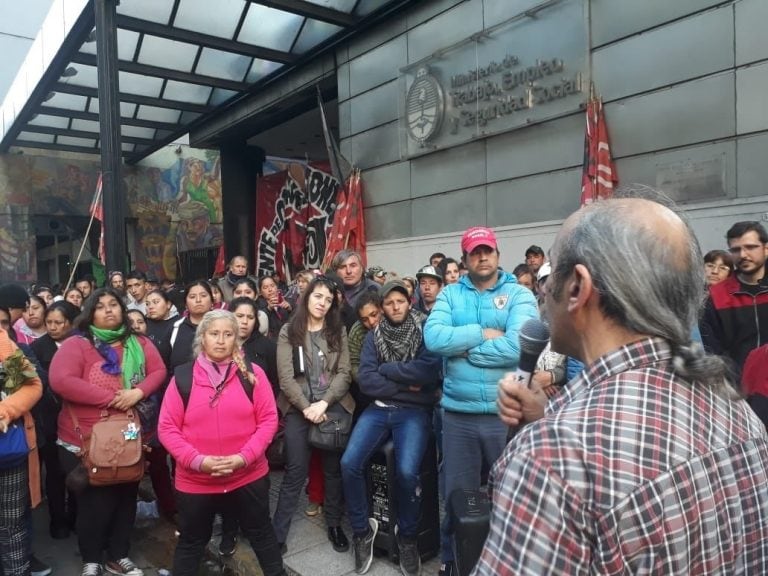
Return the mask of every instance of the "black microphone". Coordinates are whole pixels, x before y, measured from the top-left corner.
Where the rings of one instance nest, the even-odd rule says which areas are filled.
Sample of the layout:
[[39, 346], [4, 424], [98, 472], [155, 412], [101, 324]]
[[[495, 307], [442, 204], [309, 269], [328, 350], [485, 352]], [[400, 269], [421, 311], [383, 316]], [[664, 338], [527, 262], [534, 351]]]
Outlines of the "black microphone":
[[545, 323], [538, 319], [529, 319], [522, 327], [519, 333], [520, 357], [518, 368], [512, 373], [516, 382], [529, 385], [539, 357], [549, 341], [550, 335], [549, 327]]

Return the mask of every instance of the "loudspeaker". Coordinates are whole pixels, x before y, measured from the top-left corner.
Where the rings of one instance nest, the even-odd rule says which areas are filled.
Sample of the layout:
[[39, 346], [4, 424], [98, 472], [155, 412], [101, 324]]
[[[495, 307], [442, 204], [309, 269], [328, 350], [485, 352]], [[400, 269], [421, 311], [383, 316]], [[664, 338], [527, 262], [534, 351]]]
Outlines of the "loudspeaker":
[[490, 514], [490, 505], [487, 493], [483, 490], [475, 490], [457, 489], [450, 494], [450, 507], [451, 520], [454, 532], [453, 539], [455, 562], [460, 576], [468, 576], [479, 559], [486, 538], [489, 530]]
[[[386, 554], [392, 563], [399, 564], [399, 553], [394, 529], [397, 524], [396, 478], [394, 445], [391, 439], [376, 452], [369, 463], [368, 472], [369, 505], [372, 515], [379, 523], [379, 530], [374, 541], [374, 550]], [[422, 492], [421, 511], [417, 540], [421, 559], [425, 561], [436, 556], [440, 549], [440, 530], [436, 447], [434, 438], [430, 437], [422, 463], [420, 474]]]

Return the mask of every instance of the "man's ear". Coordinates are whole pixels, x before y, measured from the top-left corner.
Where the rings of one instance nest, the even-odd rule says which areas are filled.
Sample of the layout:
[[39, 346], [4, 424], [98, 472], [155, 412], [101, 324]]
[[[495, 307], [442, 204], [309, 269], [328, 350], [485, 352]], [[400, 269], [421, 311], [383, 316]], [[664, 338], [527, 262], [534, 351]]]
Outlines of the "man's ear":
[[568, 307], [569, 311], [575, 311], [584, 308], [595, 293], [594, 286], [589, 270], [583, 264], [577, 264], [574, 268], [572, 273], [565, 286], [565, 294], [568, 299]]

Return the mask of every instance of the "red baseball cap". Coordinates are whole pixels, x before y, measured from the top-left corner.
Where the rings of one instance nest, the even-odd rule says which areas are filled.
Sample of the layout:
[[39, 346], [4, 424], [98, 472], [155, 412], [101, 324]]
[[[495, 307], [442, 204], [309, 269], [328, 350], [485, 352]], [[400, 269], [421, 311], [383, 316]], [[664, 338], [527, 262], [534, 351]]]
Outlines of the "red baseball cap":
[[461, 241], [461, 246], [462, 252], [469, 253], [477, 247], [482, 245], [487, 246], [493, 249], [497, 249], [497, 241], [496, 236], [492, 229], [484, 227], [471, 227], [464, 232]]

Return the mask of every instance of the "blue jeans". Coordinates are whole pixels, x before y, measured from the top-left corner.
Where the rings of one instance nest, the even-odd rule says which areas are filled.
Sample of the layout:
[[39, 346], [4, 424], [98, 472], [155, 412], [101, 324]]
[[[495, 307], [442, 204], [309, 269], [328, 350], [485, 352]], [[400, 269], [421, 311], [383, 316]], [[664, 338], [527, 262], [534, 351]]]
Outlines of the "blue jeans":
[[431, 436], [431, 421], [432, 413], [430, 409], [398, 407], [384, 408], [371, 404], [361, 415], [354, 428], [341, 462], [344, 491], [350, 523], [355, 535], [364, 534], [368, 529], [369, 508], [366, 481], [366, 470], [371, 457], [391, 436], [394, 444], [398, 527], [401, 535], [410, 537], [417, 535], [421, 506], [420, 468]]
[[443, 562], [454, 561], [454, 552], [452, 544], [453, 529], [450, 519], [450, 496], [456, 489], [478, 490], [481, 486], [481, 476], [484, 464], [488, 470], [501, 455], [506, 445], [508, 428], [496, 414], [474, 414], [443, 411], [443, 433], [442, 437], [443, 459], [442, 472], [444, 476], [444, 484], [446, 512], [441, 528], [441, 558]]

